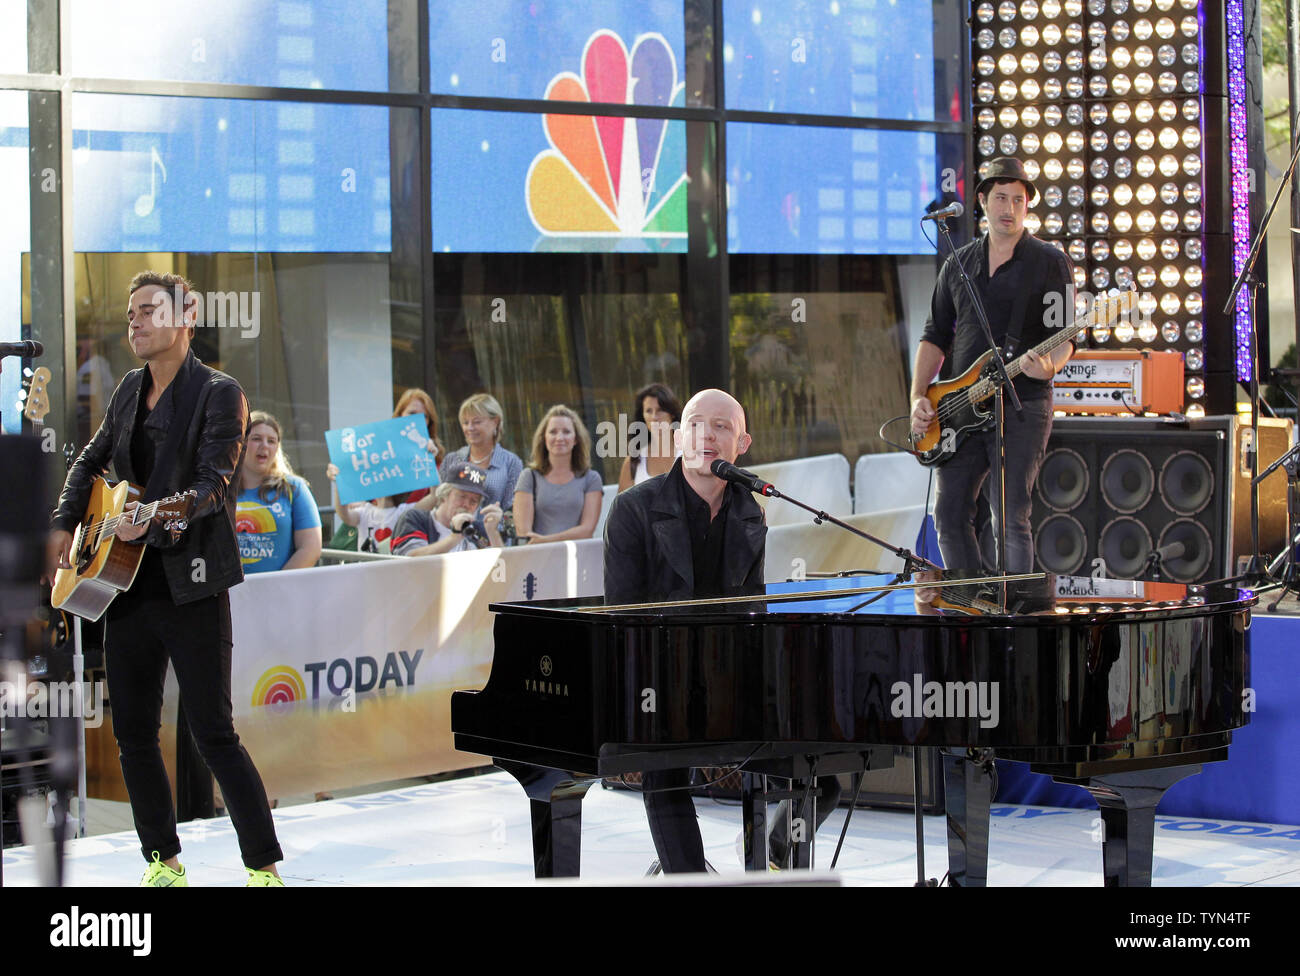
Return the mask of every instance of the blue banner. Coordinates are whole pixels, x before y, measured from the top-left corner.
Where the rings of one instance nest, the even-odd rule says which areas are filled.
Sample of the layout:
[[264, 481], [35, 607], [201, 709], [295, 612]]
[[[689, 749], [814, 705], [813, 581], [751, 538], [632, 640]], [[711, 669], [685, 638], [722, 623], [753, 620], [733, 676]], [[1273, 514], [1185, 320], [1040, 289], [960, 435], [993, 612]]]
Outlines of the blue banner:
[[439, 478], [434, 456], [426, 447], [428, 436], [423, 415], [411, 415], [337, 430], [327, 430], [325, 434], [330, 460], [340, 469], [336, 482], [340, 501], [345, 504], [398, 494], [438, 484]]

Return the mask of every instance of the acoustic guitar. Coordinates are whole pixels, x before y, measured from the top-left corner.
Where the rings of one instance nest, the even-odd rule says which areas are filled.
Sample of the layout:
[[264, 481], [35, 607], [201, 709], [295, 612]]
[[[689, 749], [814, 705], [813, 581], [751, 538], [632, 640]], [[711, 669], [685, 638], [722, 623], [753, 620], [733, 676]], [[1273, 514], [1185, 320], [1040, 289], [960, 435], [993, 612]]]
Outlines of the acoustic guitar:
[[51, 598], [52, 606], [75, 614], [92, 622], [98, 620], [118, 593], [129, 589], [136, 577], [146, 544], [118, 539], [114, 531], [124, 519], [132, 526], [158, 520], [168, 529], [185, 530], [197, 496], [193, 489], [137, 507], [131, 515], [122, 514], [126, 504], [139, 499], [142, 489], [123, 480], [112, 486], [100, 476], [92, 484], [86, 514], [74, 533], [69, 561], [73, 568], [57, 570]]
[[[940, 465], [953, 457], [961, 443], [972, 433], [990, 428], [995, 421], [993, 399], [997, 384], [997, 373], [992, 350], [986, 352], [957, 378], [932, 383], [925, 394], [935, 408], [936, 418], [922, 435], [909, 432], [914, 455], [923, 466]], [[1097, 327], [1111, 327], [1119, 315], [1130, 313], [1135, 305], [1135, 292], [1129, 291], [1117, 295], [1097, 297], [1089, 311], [1034, 348], [1031, 352], [1044, 357], [1072, 340], [1086, 329]], [[1006, 363], [1007, 374], [1013, 380], [1022, 373], [1025, 355]]]

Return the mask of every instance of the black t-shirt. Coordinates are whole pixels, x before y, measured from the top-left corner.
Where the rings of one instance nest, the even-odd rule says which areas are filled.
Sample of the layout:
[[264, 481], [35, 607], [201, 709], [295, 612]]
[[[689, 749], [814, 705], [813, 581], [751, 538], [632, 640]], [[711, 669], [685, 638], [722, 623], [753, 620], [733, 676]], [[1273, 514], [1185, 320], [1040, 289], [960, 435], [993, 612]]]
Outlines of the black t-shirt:
[[[148, 407], [147, 402], [152, 383], [151, 373], [146, 366], [139, 393], [138, 406], [130, 446], [131, 461], [136, 484], [143, 489], [153, 474], [158, 446], [144, 427], [152, 412]], [[137, 575], [130, 589], [131, 594], [165, 597], [170, 598], [170, 591], [162, 564], [161, 552], [154, 546], [145, 544], [145, 549]]]
[[723, 596], [725, 587], [723, 564], [725, 526], [731, 491], [724, 489], [722, 504], [716, 517], [711, 516], [709, 504], [690, 487], [685, 478], [679, 461], [667, 476], [677, 482], [683, 497], [691, 544], [694, 580], [694, 594], [696, 598], [709, 598]]
[[[994, 339], [1004, 352], [1012, 317], [1018, 304], [1023, 308], [1019, 341], [1013, 351], [1016, 356], [1040, 344], [1056, 331], [1048, 325], [1067, 326], [1074, 321], [1073, 267], [1068, 257], [1051, 245], [1039, 240], [1025, 231], [1010, 257], [990, 278], [987, 234], [959, 249], [945, 261], [933, 292], [931, 313], [921, 338], [943, 349], [947, 356], [945, 375], [959, 376], [989, 349], [981, 325], [953, 261], [960, 260], [984, 306]], [[1051, 396], [1051, 380], [1038, 380], [1022, 373], [1013, 383], [1021, 399], [1039, 399]]]

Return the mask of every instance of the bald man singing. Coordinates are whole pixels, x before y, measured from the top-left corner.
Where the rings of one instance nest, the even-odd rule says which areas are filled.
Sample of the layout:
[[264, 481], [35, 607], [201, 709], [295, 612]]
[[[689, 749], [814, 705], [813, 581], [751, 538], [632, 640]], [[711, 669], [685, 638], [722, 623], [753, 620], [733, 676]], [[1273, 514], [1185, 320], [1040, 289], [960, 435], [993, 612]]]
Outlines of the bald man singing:
[[[674, 439], [681, 456], [668, 473], [649, 479], [616, 496], [604, 529], [604, 582], [606, 603], [616, 604], [752, 594], [763, 591], [766, 525], [763, 511], [748, 490], [717, 478], [709, 468], [717, 457], [732, 463], [751, 446], [742, 405], [723, 390], [705, 390], [689, 399]], [[655, 847], [664, 872], [702, 872], [706, 870], [702, 841], [688, 785], [688, 769], [646, 772], [643, 782], [645, 806]]]

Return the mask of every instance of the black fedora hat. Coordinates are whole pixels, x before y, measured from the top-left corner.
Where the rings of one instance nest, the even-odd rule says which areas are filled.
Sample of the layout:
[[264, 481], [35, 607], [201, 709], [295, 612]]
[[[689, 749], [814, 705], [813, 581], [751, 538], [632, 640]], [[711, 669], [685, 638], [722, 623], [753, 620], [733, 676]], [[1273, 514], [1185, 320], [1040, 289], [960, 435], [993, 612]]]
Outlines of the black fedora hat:
[[975, 188], [976, 196], [987, 192], [988, 187], [996, 181], [1020, 181], [1030, 190], [1030, 204], [1036, 201], [1039, 194], [1036, 185], [1029, 177], [1021, 161], [1013, 157], [999, 157], [989, 161], [985, 176], [979, 181]]

